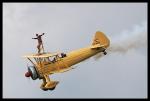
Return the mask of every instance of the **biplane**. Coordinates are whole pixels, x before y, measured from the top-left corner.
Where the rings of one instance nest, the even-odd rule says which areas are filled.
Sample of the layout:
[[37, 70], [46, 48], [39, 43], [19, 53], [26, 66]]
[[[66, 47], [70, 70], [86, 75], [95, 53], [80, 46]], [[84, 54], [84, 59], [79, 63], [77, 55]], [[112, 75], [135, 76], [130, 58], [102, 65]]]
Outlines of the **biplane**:
[[48, 90], [54, 90], [56, 86], [59, 82], [60, 81], [54, 81], [50, 79], [49, 75], [51, 75], [55, 73], [62, 73], [71, 70], [73, 65], [74, 65], [95, 55], [100, 52], [104, 54], [104, 55], [108, 54], [106, 52], [106, 48], [109, 47], [110, 43], [109, 39], [107, 38], [103, 32], [97, 31], [93, 40], [93, 41], [91, 45], [85, 48], [77, 49], [79, 50], [72, 51], [68, 53], [58, 52], [54, 53], [44, 52], [44, 51], [41, 53], [25, 55], [24, 57], [28, 59], [32, 64], [32, 66], [28, 66], [28, 70], [25, 74], [26, 77], [30, 77], [34, 80], [38, 79], [42, 79], [43, 81], [40, 88], [45, 91]]

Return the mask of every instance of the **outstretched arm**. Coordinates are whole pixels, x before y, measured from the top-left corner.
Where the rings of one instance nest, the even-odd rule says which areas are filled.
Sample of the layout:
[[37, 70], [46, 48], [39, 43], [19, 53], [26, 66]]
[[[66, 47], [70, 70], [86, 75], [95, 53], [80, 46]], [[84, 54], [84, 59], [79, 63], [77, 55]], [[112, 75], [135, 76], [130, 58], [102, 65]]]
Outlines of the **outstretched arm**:
[[42, 33], [41, 35], [38, 36], [42, 36], [46, 33]]
[[34, 39], [38, 39], [36, 38], [31, 38]]

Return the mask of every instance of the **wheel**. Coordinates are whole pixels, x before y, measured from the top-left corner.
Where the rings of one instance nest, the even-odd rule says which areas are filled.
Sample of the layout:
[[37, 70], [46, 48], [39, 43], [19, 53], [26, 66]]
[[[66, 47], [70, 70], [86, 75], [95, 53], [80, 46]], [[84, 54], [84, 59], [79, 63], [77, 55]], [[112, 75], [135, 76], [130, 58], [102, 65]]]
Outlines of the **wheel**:
[[49, 89], [42, 89], [43, 91], [47, 91]]
[[48, 89], [44, 87], [40, 88], [44, 91], [47, 91]]
[[104, 55], [106, 55], [108, 53], [104, 51]]
[[54, 86], [53, 88], [49, 88], [49, 90], [54, 90], [55, 88]]

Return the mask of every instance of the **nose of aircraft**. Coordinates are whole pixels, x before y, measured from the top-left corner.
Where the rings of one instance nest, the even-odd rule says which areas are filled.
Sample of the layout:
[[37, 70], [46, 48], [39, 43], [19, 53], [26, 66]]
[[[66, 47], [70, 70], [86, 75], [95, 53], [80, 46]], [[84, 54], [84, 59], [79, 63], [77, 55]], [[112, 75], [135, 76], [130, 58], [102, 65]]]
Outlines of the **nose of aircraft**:
[[28, 71], [28, 72], [25, 73], [25, 77], [29, 77], [33, 74], [32, 73]]

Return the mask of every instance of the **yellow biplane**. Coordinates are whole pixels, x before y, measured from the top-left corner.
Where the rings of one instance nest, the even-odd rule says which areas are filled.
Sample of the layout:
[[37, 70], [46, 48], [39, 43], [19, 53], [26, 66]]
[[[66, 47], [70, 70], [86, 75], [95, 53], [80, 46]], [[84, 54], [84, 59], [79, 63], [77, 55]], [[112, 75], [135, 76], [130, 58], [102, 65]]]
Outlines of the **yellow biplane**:
[[44, 90], [54, 90], [56, 86], [59, 82], [60, 81], [54, 81], [50, 80], [49, 75], [56, 73], [60, 73], [65, 72], [72, 69], [71, 65], [72, 66], [86, 59], [87, 59], [92, 56], [97, 54], [97, 53], [101, 52], [105, 55], [107, 54], [105, 50], [110, 45], [110, 41], [109, 40], [104, 34], [104, 33], [97, 31], [99, 32], [96, 32], [95, 36], [91, 45], [85, 48], [77, 49], [79, 50], [72, 51], [68, 53], [59, 52], [55, 53], [45, 53], [45, 52], [38, 54], [30, 54], [23, 57], [27, 58], [33, 65], [32, 66], [28, 66], [28, 72], [26, 73], [25, 74], [26, 77], [30, 77], [34, 80], [38, 79], [42, 79], [43, 81], [43, 82], [40, 88]]

